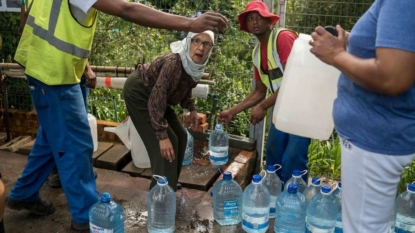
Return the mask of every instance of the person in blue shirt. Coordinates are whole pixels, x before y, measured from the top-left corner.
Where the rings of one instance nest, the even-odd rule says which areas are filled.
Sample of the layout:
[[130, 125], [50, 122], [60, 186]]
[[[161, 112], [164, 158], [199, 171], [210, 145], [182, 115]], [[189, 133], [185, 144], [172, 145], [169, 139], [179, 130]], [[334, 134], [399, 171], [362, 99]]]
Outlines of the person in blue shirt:
[[[343, 228], [346, 233], [385, 233], [390, 231], [389, 219], [392, 212], [400, 177], [405, 167], [415, 159], [415, 23], [413, 16], [415, 9], [415, 0], [376, 0], [369, 9], [359, 20], [349, 34], [337, 25], [338, 37], [332, 36], [321, 27], [317, 27], [312, 34], [311, 47], [311, 52], [324, 62], [337, 68], [342, 72], [338, 84], [338, 96], [334, 103], [333, 116], [336, 130], [341, 139], [342, 155], [342, 194]], [[404, 232], [414, 232], [413, 229], [404, 229]]]

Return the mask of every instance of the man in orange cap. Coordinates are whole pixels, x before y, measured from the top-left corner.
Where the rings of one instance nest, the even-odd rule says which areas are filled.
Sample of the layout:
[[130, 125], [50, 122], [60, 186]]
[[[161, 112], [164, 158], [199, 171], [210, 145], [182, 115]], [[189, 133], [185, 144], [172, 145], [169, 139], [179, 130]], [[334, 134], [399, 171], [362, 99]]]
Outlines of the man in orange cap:
[[[253, 52], [254, 72], [255, 88], [243, 101], [231, 108], [220, 113], [219, 120], [226, 125], [238, 113], [247, 109], [253, 107], [250, 120], [252, 124], [257, 124], [264, 118], [267, 112], [268, 108], [274, 106], [278, 93], [286, 63], [294, 42], [297, 37], [296, 33], [290, 30], [284, 29], [273, 30], [272, 27], [279, 19], [280, 16], [270, 13], [266, 4], [260, 1], [251, 1], [246, 7], [245, 11], [238, 16], [241, 30], [254, 34], [260, 43], [255, 48]], [[277, 171], [278, 177], [284, 182], [291, 178], [293, 170], [306, 170], [308, 161], [308, 147], [310, 143], [311, 139], [285, 133], [276, 129], [272, 122], [266, 144], [266, 159], [267, 165], [271, 165], [278, 164], [282, 165], [282, 169]], [[268, 88], [272, 94], [266, 98]], [[304, 174], [303, 179], [307, 182], [308, 177]]]

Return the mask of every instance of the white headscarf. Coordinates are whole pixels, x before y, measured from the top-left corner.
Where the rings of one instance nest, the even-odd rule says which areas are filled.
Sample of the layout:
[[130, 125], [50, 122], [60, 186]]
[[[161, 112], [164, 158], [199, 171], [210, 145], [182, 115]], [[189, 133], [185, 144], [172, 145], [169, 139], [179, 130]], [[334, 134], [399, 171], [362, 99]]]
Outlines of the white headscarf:
[[[208, 61], [211, 54], [212, 48], [204, 62], [202, 64], [198, 64], [194, 63], [190, 56], [189, 52], [190, 52], [191, 39], [201, 33], [195, 33], [189, 32], [188, 36], [181, 41], [177, 41], [170, 44], [170, 48], [172, 53], [178, 54], [180, 55], [182, 64], [187, 74], [188, 74], [192, 77], [195, 82], [197, 82], [200, 80], [203, 73], [206, 67]], [[202, 32], [210, 36], [213, 44], [214, 42], [214, 33], [210, 30]]]

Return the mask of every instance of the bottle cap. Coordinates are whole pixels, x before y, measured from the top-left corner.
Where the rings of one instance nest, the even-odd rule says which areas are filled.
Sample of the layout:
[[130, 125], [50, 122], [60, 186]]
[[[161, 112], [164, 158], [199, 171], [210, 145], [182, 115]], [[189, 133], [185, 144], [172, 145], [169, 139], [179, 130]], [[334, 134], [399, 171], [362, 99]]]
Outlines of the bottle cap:
[[215, 129], [219, 129], [218, 130], [222, 129], [222, 124], [216, 124]]
[[288, 186], [288, 193], [293, 194], [297, 193], [298, 187], [298, 185], [293, 183], [290, 183]]
[[338, 186], [339, 189], [343, 188], [342, 187], [341, 181], [339, 181]]
[[415, 184], [409, 184], [407, 190], [410, 191], [415, 192]]
[[164, 176], [157, 179], [157, 184], [160, 185], [166, 185], [168, 183], [167, 179], [168, 178]]
[[226, 170], [223, 174], [223, 179], [226, 180], [232, 180], [232, 176], [231, 172], [227, 171]]
[[267, 171], [273, 172], [277, 171], [276, 170], [275, 166], [271, 165], [267, 165]]
[[292, 174], [292, 176], [298, 177], [301, 176], [301, 171], [299, 170], [294, 170]]
[[331, 190], [331, 187], [329, 185], [325, 185], [321, 187], [321, 193], [325, 194], [329, 194]]
[[258, 183], [262, 180], [262, 176], [260, 175], [253, 175], [252, 183], [253, 182], [254, 183]]
[[100, 197], [100, 201], [103, 203], [109, 203], [111, 201], [111, 197], [110, 193], [106, 192], [103, 192]]
[[321, 185], [321, 181], [320, 178], [316, 177], [315, 177], [313, 178], [312, 179], [312, 184], [315, 186], [320, 186]]

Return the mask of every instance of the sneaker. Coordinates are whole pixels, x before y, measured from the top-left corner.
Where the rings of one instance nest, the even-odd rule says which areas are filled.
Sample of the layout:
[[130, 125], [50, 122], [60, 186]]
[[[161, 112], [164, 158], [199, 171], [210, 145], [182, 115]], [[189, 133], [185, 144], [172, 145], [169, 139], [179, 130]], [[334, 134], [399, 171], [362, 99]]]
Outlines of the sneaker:
[[55, 212], [55, 208], [54, 208], [53, 204], [47, 201], [43, 201], [39, 198], [37, 201], [31, 202], [26, 202], [14, 200], [10, 199], [12, 198], [7, 197], [5, 201], [6, 206], [11, 209], [18, 210], [26, 209], [27, 210], [37, 215], [49, 215]]
[[[56, 169], [54, 169], [49, 176], [47, 182], [48, 185], [53, 188], [61, 188], [61, 184], [59, 174]], [[94, 173], [95, 181], [97, 178], [97, 173], [94, 169]]]
[[87, 223], [77, 223], [72, 220], [71, 223], [71, 228], [74, 230], [79, 231], [88, 230], [90, 229], [89, 222]]

